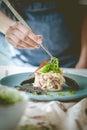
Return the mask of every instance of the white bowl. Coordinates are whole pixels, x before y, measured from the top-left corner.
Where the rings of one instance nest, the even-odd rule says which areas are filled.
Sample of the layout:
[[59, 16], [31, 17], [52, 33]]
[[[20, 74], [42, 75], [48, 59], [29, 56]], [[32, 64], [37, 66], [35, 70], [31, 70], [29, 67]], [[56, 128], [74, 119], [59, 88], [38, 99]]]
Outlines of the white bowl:
[[16, 104], [10, 105], [0, 105], [0, 130], [15, 130], [15, 129], [17, 126], [22, 116], [27, 104], [27, 99], [29, 98], [25, 98], [26, 96], [24, 93], [23, 95], [25, 99], [23, 101], [15, 103]]

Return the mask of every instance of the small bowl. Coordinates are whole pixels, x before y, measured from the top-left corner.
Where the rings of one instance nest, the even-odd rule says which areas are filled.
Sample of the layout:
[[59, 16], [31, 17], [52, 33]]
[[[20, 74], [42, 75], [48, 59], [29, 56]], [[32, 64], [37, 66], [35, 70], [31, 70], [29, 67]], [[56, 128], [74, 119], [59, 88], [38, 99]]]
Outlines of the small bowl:
[[14, 91], [18, 91], [17, 93], [21, 95], [23, 99], [22, 101], [14, 103], [15, 104], [6, 104], [4, 105], [0, 103], [0, 130], [15, 130], [15, 129], [17, 126], [22, 116], [27, 104], [28, 98], [26, 94], [22, 92], [19, 92], [18, 90], [14, 89], [11, 88], [11, 89], [7, 87], [4, 87], [4, 89], [8, 89], [9, 92], [10, 90], [16, 92]]

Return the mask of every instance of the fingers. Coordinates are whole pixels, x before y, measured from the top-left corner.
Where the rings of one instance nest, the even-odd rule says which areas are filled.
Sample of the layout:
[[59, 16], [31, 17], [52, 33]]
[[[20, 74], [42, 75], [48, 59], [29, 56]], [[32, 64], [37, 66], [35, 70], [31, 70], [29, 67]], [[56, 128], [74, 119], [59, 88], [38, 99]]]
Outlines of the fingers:
[[10, 26], [6, 33], [5, 37], [7, 41], [15, 47], [20, 48], [28, 48], [33, 49], [39, 47], [42, 42], [42, 36], [40, 35], [35, 35], [32, 31], [25, 27], [20, 23], [19, 22], [15, 22], [12, 26]]
[[[35, 46], [35, 42], [33, 40], [30, 39], [26, 36], [25, 38], [24, 36], [22, 37], [22, 38], [19, 38], [18, 36], [12, 33], [8, 33], [8, 35], [6, 36], [6, 38], [9, 43], [11, 43], [13, 46], [18, 48], [18, 47], [21, 47], [21, 46], [25, 48], [29, 48], [32, 49], [38, 47], [38, 46]], [[12, 41], [10, 42], [10, 41]], [[24, 38], [23, 37], [24, 37]]]
[[8, 41], [9, 43], [15, 47], [20, 49], [24, 49], [26, 48], [21, 45], [17, 45], [15, 41], [13, 41], [9, 36]]
[[[20, 49], [24, 49], [28, 48], [33, 49], [37, 47], [34, 47], [28, 44], [27, 43], [15, 38], [11, 37], [6, 37], [6, 38], [8, 42], [9, 43], [15, 47]], [[14, 40], [15, 39], [17, 40]], [[18, 41], [18, 42], [17, 43], [17, 41]]]

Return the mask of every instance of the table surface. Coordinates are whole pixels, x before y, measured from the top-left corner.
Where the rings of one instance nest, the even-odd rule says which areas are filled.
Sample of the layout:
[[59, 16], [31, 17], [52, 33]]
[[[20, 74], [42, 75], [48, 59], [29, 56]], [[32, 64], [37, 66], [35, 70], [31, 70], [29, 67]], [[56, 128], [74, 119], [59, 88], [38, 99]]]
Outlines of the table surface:
[[[18, 126], [18, 130], [22, 130], [22, 127], [24, 127], [24, 130], [29, 130], [23, 126], [26, 125], [26, 124], [30, 126], [30, 125], [34, 125], [35, 128], [33, 129], [39, 128], [36, 130], [40, 130], [40, 126], [42, 130], [42, 126], [46, 126], [49, 127], [49, 130], [58, 130], [56, 129], [63, 130], [87, 130], [87, 111], [86, 113], [87, 107], [87, 98], [85, 98], [77, 102], [68, 102], [68, 103], [56, 101], [42, 102], [37, 102], [29, 100], [28, 104], [23, 116], [22, 117]], [[0, 78], [1, 78], [8, 75], [20, 73], [27, 72], [33, 72], [38, 68], [36, 67], [25, 67], [7, 66], [0, 66]], [[78, 69], [66, 68], [62, 68], [65, 73], [77, 74], [82, 76], [86, 76], [87, 78], [87, 69]], [[37, 127], [38, 125], [39, 123], [39, 127]]]
[[[36, 67], [23, 67], [9, 66], [0, 66], [0, 78], [1, 78], [7, 75], [20, 73], [27, 72], [33, 72], [38, 68]], [[80, 69], [66, 68], [62, 68], [65, 73], [78, 74], [79, 75], [86, 76], [87, 78], [87, 69]]]

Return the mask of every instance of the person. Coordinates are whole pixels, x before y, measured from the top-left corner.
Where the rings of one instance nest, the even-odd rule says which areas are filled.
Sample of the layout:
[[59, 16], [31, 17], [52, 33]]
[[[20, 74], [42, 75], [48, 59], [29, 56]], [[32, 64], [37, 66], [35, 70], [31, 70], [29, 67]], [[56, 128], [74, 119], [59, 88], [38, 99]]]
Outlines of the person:
[[51, 54], [59, 59], [59, 63], [60, 67], [68, 67], [83, 68], [87, 68], [87, 24], [86, 9], [85, 7], [87, 3], [86, 0], [65, 0], [67, 1], [61, 0], [25, 0], [27, 1], [21, 0], [9, 0], [14, 8], [16, 9], [25, 20], [31, 28], [32, 28], [33, 32], [27, 28], [18, 21], [5, 4], [1, 0], [0, 7], [0, 58], [0, 64], [3, 65], [8, 65], [12, 64], [24, 66], [28, 66], [30, 65], [37, 66], [44, 60], [50, 59], [50, 58], [46, 52], [41, 48], [40, 44], [44, 43], [44, 44], [48, 49], [51, 53]]

